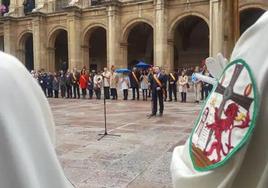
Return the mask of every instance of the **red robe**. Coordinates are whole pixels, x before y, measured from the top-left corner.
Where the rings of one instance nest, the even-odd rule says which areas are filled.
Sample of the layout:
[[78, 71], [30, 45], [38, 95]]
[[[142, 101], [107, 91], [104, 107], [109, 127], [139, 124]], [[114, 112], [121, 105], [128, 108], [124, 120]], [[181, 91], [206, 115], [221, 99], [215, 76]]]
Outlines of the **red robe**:
[[88, 84], [88, 76], [86, 75], [81, 75], [79, 80], [80, 88], [82, 89], [86, 89]]

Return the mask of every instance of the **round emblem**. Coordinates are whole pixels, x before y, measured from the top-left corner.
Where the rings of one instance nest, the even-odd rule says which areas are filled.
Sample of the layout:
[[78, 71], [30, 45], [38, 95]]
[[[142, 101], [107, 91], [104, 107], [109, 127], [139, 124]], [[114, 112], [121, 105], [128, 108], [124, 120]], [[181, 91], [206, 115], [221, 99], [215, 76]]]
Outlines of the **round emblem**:
[[246, 142], [249, 138], [253, 130], [255, 124], [257, 107], [258, 100], [256, 84], [250, 69], [248, 65], [242, 60], [236, 60], [228, 65], [225, 69], [222, 77], [214, 88], [208, 99], [204, 105], [196, 122], [195, 127], [192, 132], [190, 142], [190, 154], [194, 168], [199, 171], [204, 171], [216, 168], [226, 163]]

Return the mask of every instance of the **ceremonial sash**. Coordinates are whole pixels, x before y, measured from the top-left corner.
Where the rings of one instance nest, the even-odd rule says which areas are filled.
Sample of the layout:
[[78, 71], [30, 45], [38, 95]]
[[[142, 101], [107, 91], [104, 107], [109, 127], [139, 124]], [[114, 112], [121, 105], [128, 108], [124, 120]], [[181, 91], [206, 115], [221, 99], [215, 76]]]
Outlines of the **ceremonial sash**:
[[144, 74], [143, 78], [148, 85], [149, 82], [145, 75]]
[[83, 76], [80, 77], [86, 82], [87, 81], [85, 77]]
[[158, 86], [162, 88], [162, 84], [158, 78], [157, 79], [156, 75], [153, 75], [154, 80], [155, 80], [158, 85]]
[[170, 75], [172, 78], [174, 82], [176, 80], [173, 74], [171, 72]]
[[72, 76], [74, 80], [73, 83], [76, 83], [77, 81], [76, 77], [75, 76], [73, 72]]
[[132, 72], [132, 74], [137, 84], [139, 84], [139, 82], [134, 72]]
[[166, 98], [166, 93], [164, 88], [163, 87], [162, 83], [160, 81], [156, 76], [157, 75], [153, 75], [153, 77], [156, 82], [161, 89], [163, 94], [164, 98]]

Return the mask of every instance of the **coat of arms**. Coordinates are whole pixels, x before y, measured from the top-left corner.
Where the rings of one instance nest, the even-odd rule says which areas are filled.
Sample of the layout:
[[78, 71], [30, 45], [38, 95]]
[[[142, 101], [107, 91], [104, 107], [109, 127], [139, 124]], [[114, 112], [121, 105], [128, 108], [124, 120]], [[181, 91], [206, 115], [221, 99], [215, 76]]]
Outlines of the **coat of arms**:
[[238, 151], [249, 138], [254, 127], [256, 117], [257, 101], [257, 91], [254, 79], [249, 67], [247, 65], [242, 59], [229, 64], [225, 70], [218, 83], [214, 88], [208, 99], [204, 105], [191, 136], [190, 147], [190, 153], [194, 167], [198, 170], [201, 171], [212, 169], [224, 164], [237, 151]]

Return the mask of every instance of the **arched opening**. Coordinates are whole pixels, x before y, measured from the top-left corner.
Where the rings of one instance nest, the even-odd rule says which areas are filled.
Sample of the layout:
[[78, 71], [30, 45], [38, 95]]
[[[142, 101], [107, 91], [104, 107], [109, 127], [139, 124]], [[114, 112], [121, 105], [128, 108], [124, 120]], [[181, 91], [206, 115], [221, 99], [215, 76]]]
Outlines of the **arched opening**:
[[191, 68], [200, 65], [202, 61], [209, 56], [209, 28], [207, 23], [201, 18], [197, 16], [187, 16], [178, 22], [178, 23], [174, 30], [174, 46], [173, 44], [174, 52], [174, 69], [180, 68]]
[[0, 51], [4, 51], [4, 36], [0, 36]]
[[127, 56], [128, 68], [132, 67], [140, 61], [153, 65], [154, 59], [153, 60], [154, 55], [153, 42], [153, 29], [149, 24], [142, 22], [135, 24], [131, 29], [128, 36], [127, 41]]
[[89, 64], [89, 69], [92, 70], [98, 71], [99, 70], [103, 70], [104, 67], [107, 67], [107, 48], [106, 31], [107, 30], [102, 27], [97, 27], [90, 29], [87, 34], [88, 40], [88, 52]]
[[22, 61], [25, 66], [29, 71], [34, 70], [34, 58], [33, 41], [33, 34], [31, 32], [27, 32], [23, 34], [19, 41], [18, 50], [18, 58]]
[[31, 34], [26, 34], [28, 35], [25, 41], [25, 65], [26, 67], [29, 71], [34, 70], [34, 58], [33, 43], [33, 35]]
[[243, 34], [245, 31], [246, 30], [257, 21], [260, 16], [265, 12], [265, 10], [258, 8], [248, 8], [250, 9], [246, 9], [240, 12], [240, 34]]
[[60, 29], [56, 31], [55, 36], [56, 34], [54, 46], [55, 50], [55, 59], [54, 70], [57, 71], [61, 70], [66, 71], [67, 71], [69, 66], [68, 63], [68, 40], [67, 31], [63, 30], [64, 29]]

